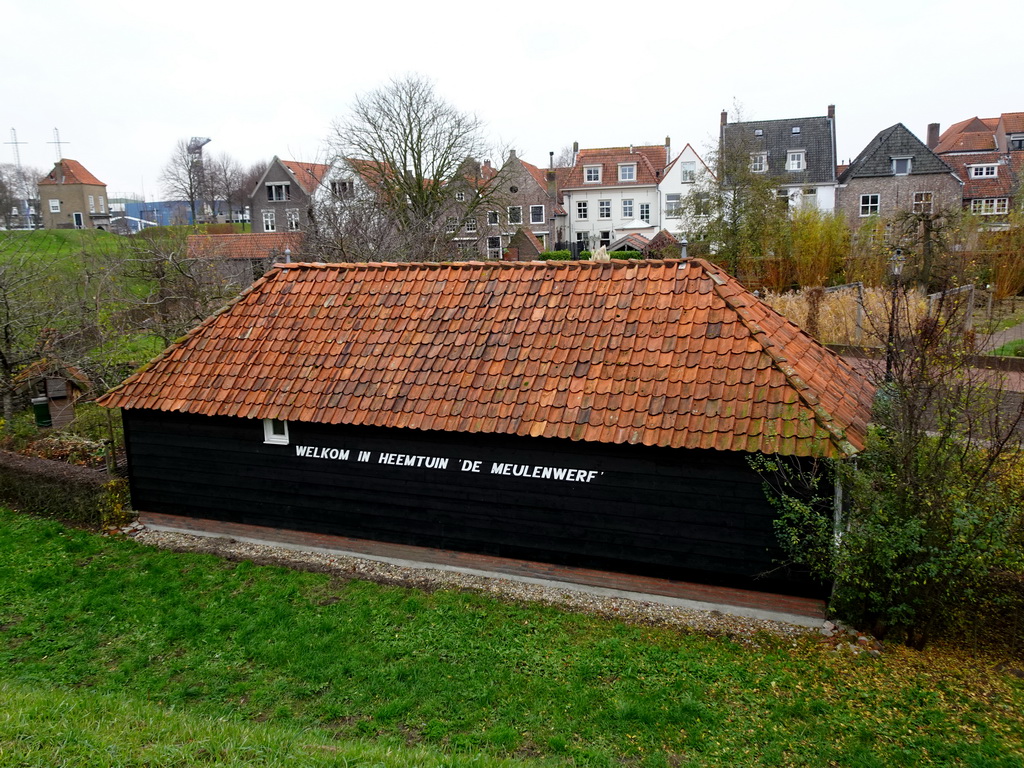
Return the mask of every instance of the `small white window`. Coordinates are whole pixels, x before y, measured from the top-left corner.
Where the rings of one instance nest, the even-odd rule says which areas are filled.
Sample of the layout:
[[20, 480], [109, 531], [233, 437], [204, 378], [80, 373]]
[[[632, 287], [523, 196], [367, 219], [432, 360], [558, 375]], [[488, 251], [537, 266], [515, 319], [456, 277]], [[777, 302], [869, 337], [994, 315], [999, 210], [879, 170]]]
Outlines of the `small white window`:
[[521, 224], [523, 220], [522, 206], [510, 206], [507, 208], [508, 222], [510, 224]]
[[530, 205], [530, 224], [543, 224], [545, 221], [545, 213], [543, 205]]
[[621, 164], [618, 166], [619, 180], [621, 182], [631, 182], [636, 180], [636, 164]]
[[285, 445], [289, 444], [288, 425], [286, 421], [268, 418], [263, 420], [264, 432], [264, 444], [274, 444]]
[[677, 193], [670, 193], [665, 196], [666, 207], [665, 214], [667, 218], [679, 218], [681, 215], [681, 194]]
[[477, 220], [474, 218], [469, 218], [464, 221], [464, 226], [465, 232], [470, 233], [477, 233]]
[[998, 166], [994, 165], [978, 165], [970, 167], [970, 178], [995, 178], [998, 174]]
[[49, 199], [49, 211], [52, 213], [60, 213], [60, 199]]
[[632, 199], [624, 199], [621, 201], [622, 213], [622, 218], [628, 221], [632, 219], [634, 215], [634, 204]]
[[763, 129], [755, 129], [754, 132], [754, 136], [757, 137], [762, 137], [763, 135]]
[[493, 226], [499, 224], [499, 215], [497, 211], [488, 211], [487, 216], [487, 224]]
[[651, 207], [650, 203], [639, 203], [639, 218], [645, 222], [650, 223], [651, 219]]
[[588, 219], [588, 201], [577, 201], [577, 219], [584, 220]]
[[866, 194], [860, 196], [860, 216], [865, 217], [879, 214], [879, 194]]
[[297, 231], [300, 227], [300, 218], [298, 209], [287, 209], [286, 211], [287, 227], [289, 231]]
[[456, 201], [460, 202], [464, 202], [465, 200], [465, 193], [461, 191], [455, 194], [455, 197]]
[[100, 213], [106, 213], [106, 208], [104, 196], [100, 195], [98, 199], [99, 203]]
[[894, 175], [909, 175], [912, 170], [912, 158], [906, 157], [899, 158], [892, 158], [892, 171]]
[[88, 201], [89, 209], [90, 213], [96, 213], [95, 197], [92, 195], [88, 195]]
[[976, 199], [971, 201], [971, 212], [978, 215], [998, 215], [1007, 213], [1009, 209], [1009, 198], [987, 198], [985, 199]]
[[802, 171], [806, 169], [805, 160], [805, 152], [802, 150], [795, 150], [787, 152], [787, 160], [786, 171]]
[[931, 214], [933, 211], [933, 192], [917, 192], [913, 194], [913, 213]]
[[767, 157], [766, 153], [751, 153], [750, 170], [755, 173], [762, 173], [766, 171], [767, 161]]
[[487, 238], [487, 250], [489, 258], [500, 258], [502, 254], [501, 238], [492, 236]]
[[267, 183], [267, 201], [283, 201], [291, 199], [290, 192], [290, 184], [284, 183], [271, 184]]
[[696, 161], [684, 161], [680, 163], [681, 169], [681, 181], [684, 183], [692, 183], [696, 181]]
[[446, 232], [450, 234], [456, 232], [458, 228], [458, 221], [457, 217], [450, 216], [446, 218]]
[[801, 132], [801, 127], [797, 126], [795, 126], [791, 128], [791, 134], [796, 135], [800, 134]]
[[611, 200], [599, 200], [599, 219], [611, 219]]
[[592, 166], [584, 166], [584, 183], [600, 183], [601, 179], [601, 165], [594, 165]]

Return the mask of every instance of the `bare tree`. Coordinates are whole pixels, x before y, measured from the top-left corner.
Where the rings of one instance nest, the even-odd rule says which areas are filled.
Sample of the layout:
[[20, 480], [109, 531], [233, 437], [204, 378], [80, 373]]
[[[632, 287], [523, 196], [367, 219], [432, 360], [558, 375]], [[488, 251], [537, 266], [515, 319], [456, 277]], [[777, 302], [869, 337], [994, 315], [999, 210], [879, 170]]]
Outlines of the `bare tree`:
[[7, 228], [21, 227], [28, 228], [33, 226], [34, 220], [31, 211], [35, 211], [35, 219], [38, 219], [38, 180], [44, 176], [43, 172], [30, 166], [18, 166], [12, 163], [0, 164], [0, 219]]
[[229, 220], [233, 218], [232, 214], [234, 210], [244, 210], [244, 204], [239, 207], [243, 185], [243, 178], [245, 174], [239, 162], [226, 153], [222, 153], [206, 162], [206, 178], [207, 196], [213, 208], [213, 214], [215, 221], [218, 215], [218, 207], [222, 202], [227, 208], [226, 215]]
[[201, 152], [194, 151], [195, 138], [191, 141], [182, 139], [177, 142], [170, 158], [164, 167], [160, 178], [164, 193], [170, 197], [187, 201], [190, 208], [192, 225], [196, 222], [197, 208], [205, 191], [205, 170]]
[[[408, 76], [357, 98], [350, 116], [335, 123], [330, 144], [373, 199], [376, 211], [387, 220], [374, 226], [376, 236], [388, 231], [387, 239], [378, 238], [374, 247], [379, 249], [385, 240], [396, 249], [386, 257], [416, 260], [435, 259], [450, 252], [452, 235], [450, 219], [465, 219], [481, 209], [500, 188], [493, 178], [484, 178], [478, 161], [489, 154], [480, 119], [460, 111], [437, 95], [431, 82], [417, 76]], [[337, 207], [351, 210], [356, 202], [353, 198]]]

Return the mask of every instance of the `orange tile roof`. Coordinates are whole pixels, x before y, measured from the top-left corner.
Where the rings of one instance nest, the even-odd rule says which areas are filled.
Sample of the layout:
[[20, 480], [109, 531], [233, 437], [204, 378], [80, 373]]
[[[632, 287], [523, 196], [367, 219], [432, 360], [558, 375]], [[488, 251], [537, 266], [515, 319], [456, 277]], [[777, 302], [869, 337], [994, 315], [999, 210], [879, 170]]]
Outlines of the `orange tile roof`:
[[[625, 185], [629, 186], [658, 184], [664, 176], [663, 170], [667, 167], [665, 146], [651, 145], [645, 146], [583, 149], [578, 152], [576, 162], [564, 182], [564, 188], [582, 188]], [[636, 163], [636, 179], [631, 182], [619, 182], [618, 177], [618, 164]], [[601, 183], [584, 183], [584, 166], [602, 165]]]
[[[1013, 195], [1017, 185], [1017, 180], [1021, 178], [1024, 165], [1024, 156], [1020, 153], [1012, 153], [1008, 160], [1004, 154], [997, 152], [989, 152], [965, 155], [951, 154], [942, 158], [964, 182], [963, 195], [964, 200], [993, 197], [1005, 197]], [[969, 165], [993, 165], [997, 167], [997, 177], [971, 178]]]
[[557, 438], [585, 441], [802, 455], [849, 456], [863, 448], [874, 387], [848, 364], [756, 298], [720, 269], [700, 259], [686, 261], [534, 262], [431, 264], [297, 264], [276, 266], [222, 312], [206, 320], [149, 365], [100, 399], [103, 406], [234, 417]]
[[63, 184], [78, 184], [98, 186], [107, 186], [91, 173], [80, 163], [74, 160], [64, 158], [58, 161], [48, 175], [38, 182], [40, 185]]
[[1007, 133], [1019, 133], [1024, 132], [1024, 112], [1018, 112], [1016, 113], [1003, 113], [999, 121], [1002, 125], [1002, 130]]
[[188, 253], [193, 258], [260, 259], [282, 255], [286, 249], [291, 249], [291, 258], [296, 261], [301, 253], [303, 238], [301, 232], [277, 232], [271, 233], [205, 234], [192, 234], [188, 236]]
[[332, 166], [326, 164], [310, 163], [297, 161], [281, 160], [282, 164], [289, 170], [307, 195], [313, 193], [321, 184]]

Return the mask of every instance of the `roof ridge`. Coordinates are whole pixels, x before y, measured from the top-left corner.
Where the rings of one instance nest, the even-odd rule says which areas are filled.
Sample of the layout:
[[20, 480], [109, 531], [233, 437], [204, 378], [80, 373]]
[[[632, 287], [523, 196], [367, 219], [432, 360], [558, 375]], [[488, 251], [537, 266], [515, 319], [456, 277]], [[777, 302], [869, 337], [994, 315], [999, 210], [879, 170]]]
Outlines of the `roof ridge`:
[[[736, 285], [731, 285], [740, 293], [731, 293], [720, 289], [737, 281], [714, 265], [702, 259], [695, 259], [704, 264], [705, 270], [715, 285], [715, 291], [719, 296], [735, 313], [790, 384], [801, 400], [812, 412], [818, 425], [830, 435], [837, 449], [845, 455], [849, 457], [860, 452], [846, 437], [845, 432], [834, 425], [834, 417], [822, 405], [810, 386], [799, 374], [786, 358], [773, 349], [776, 345], [768, 339], [769, 334], [749, 312], [747, 303], [734, 301], [734, 297], [746, 293]], [[847, 364], [836, 353], [821, 345], [842, 364]], [[800, 333], [807, 334], [786, 317], [782, 316], [785, 321], [795, 326]], [[720, 274], [716, 274], [711, 269], [718, 270]], [[776, 312], [766, 305], [770, 311]]]

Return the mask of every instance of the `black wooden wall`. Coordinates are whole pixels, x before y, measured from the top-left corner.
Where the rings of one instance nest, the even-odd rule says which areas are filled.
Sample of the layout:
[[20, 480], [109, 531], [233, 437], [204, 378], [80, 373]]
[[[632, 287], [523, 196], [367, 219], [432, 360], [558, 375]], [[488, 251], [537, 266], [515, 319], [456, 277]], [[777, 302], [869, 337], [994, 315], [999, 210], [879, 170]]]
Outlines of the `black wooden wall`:
[[[133, 505], [142, 510], [428, 546], [799, 594], [815, 594], [818, 589], [804, 580], [777, 571], [778, 550], [772, 528], [773, 511], [763, 495], [761, 482], [740, 453], [584, 444], [565, 440], [289, 423], [290, 445], [265, 445], [262, 421], [146, 411], [124, 412]], [[550, 479], [494, 474], [495, 464], [511, 464], [541, 474], [545, 466], [577, 470], [570, 479]], [[448, 459], [447, 469], [402, 465], [420, 459], [394, 459], [398, 456]], [[314, 449], [317, 457], [297, 456], [297, 445]], [[332, 449], [349, 451], [349, 459], [333, 458]]]

